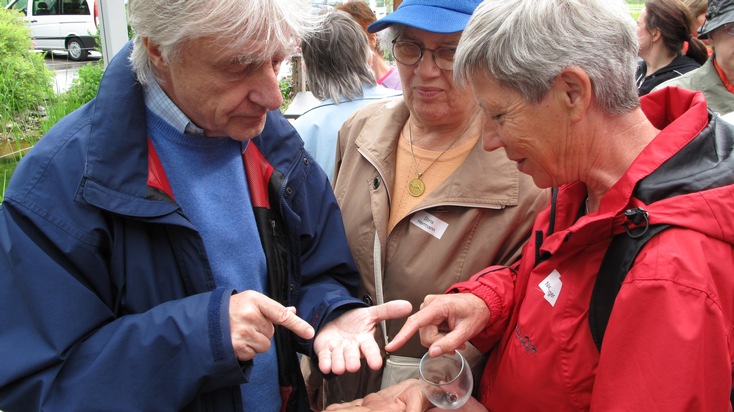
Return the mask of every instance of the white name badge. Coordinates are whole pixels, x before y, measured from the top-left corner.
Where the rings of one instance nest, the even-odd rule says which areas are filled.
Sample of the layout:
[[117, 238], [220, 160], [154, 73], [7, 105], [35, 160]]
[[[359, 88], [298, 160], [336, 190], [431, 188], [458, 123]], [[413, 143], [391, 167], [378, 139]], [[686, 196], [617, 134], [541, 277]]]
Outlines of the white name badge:
[[539, 287], [544, 294], [544, 298], [554, 307], [562, 287], [561, 276], [559, 272], [554, 269], [544, 280], [539, 283]]
[[411, 218], [410, 222], [428, 233], [438, 239], [441, 239], [448, 226], [448, 224], [440, 219], [424, 211], [420, 211]]

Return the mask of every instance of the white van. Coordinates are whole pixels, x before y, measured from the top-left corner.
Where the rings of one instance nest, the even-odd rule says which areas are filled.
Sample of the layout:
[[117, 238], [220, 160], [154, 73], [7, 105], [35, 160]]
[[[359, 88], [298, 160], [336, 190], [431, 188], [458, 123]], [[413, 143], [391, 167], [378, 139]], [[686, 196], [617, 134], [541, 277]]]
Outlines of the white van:
[[18, 10], [26, 16], [36, 48], [43, 51], [66, 50], [70, 59], [75, 61], [84, 60], [88, 57], [90, 51], [97, 46], [93, 34], [97, 33], [96, 18], [97, 11], [95, 0], [12, 0], [6, 7], [6, 9]]

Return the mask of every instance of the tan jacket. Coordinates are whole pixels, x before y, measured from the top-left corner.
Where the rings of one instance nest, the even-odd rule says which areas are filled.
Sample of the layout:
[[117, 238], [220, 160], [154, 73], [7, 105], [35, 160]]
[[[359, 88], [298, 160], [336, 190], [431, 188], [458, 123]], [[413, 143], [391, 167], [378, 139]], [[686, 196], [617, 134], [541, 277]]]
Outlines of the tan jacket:
[[[444, 293], [449, 286], [468, 279], [479, 270], [494, 264], [510, 264], [518, 258], [523, 245], [527, 240], [537, 213], [548, 205], [548, 193], [537, 188], [529, 177], [518, 172], [515, 163], [507, 159], [503, 150], [486, 152], [479, 141], [456, 172], [418, 204], [412, 214], [400, 221], [390, 234], [386, 233], [393, 185], [397, 140], [410, 113], [400, 97], [365, 106], [350, 117], [340, 130], [333, 183], [336, 197], [342, 211], [349, 244], [361, 275], [361, 297], [369, 303], [377, 303], [374, 278], [374, 242], [377, 229], [381, 248], [384, 300], [407, 299], [417, 311], [426, 295]], [[442, 237], [438, 239], [409, 220], [419, 211], [425, 212], [448, 225]], [[416, 336], [395, 354], [402, 356], [421, 357], [426, 351]], [[360, 379], [346, 386], [354, 386], [356, 397], [362, 397], [366, 391], [375, 391], [375, 379], [370, 379], [371, 385]], [[388, 337], [392, 338], [404, 324], [405, 318], [387, 322]], [[337, 399], [327, 399], [327, 404], [344, 400], [340, 394]], [[343, 377], [333, 377], [331, 381], [345, 381]], [[377, 335], [378, 342], [382, 342], [382, 330]]]

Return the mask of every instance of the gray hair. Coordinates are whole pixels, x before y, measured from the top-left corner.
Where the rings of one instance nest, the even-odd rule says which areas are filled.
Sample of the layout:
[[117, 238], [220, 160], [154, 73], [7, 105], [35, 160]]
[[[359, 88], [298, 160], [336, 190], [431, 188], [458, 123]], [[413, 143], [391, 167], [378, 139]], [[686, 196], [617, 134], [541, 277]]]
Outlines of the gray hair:
[[366, 34], [359, 24], [351, 18], [349, 14], [339, 11], [333, 11], [321, 17], [319, 27], [312, 33], [304, 37], [301, 42], [301, 49], [306, 69], [306, 77], [312, 93], [321, 100], [331, 98], [337, 105], [341, 99], [353, 100], [363, 94], [363, 85], [376, 86], [376, 80], [369, 64], [369, 59], [371, 51]]
[[602, 111], [611, 115], [625, 114], [640, 105], [634, 80], [637, 58], [638, 42], [635, 23], [622, 0], [509, 0], [499, 1], [485, 0], [475, 11], [464, 32], [458, 47], [454, 64], [454, 75], [458, 84], [463, 84], [476, 75], [489, 75], [503, 85], [521, 93], [528, 102], [539, 103], [547, 94], [555, 78], [567, 67], [579, 67], [587, 73], [591, 81], [596, 101]]
[[[144, 84], [149, 84], [154, 74], [148, 53], [143, 43], [143, 38], [147, 38], [159, 47], [164, 60], [169, 63], [176, 62], [182, 49], [187, 41], [204, 38], [220, 39], [222, 49], [235, 49], [247, 51], [241, 57], [251, 63], [260, 63], [268, 61], [277, 54], [286, 54], [295, 48], [297, 37], [301, 37], [309, 28], [308, 0], [220, 0], [214, 1], [192, 0], [129, 0], [129, 22], [135, 34], [133, 51], [130, 59], [139, 81]], [[263, 48], [252, 48], [252, 41], [257, 38], [263, 39]]]
[[392, 55], [392, 42], [397, 39], [401, 35], [403, 31], [405, 26], [402, 25], [392, 24], [378, 33], [378, 47], [381, 51], [385, 52], [386, 51]]

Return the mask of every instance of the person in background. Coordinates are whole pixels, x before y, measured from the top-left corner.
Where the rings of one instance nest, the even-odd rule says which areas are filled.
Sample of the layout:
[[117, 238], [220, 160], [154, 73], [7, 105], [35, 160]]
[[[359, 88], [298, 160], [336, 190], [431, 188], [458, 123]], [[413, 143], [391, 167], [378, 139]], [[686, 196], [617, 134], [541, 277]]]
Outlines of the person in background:
[[[373, 303], [402, 299], [418, 304], [429, 294], [442, 292], [453, 283], [468, 279], [473, 273], [491, 264], [509, 265], [518, 259], [536, 213], [547, 205], [548, 193], [539, 189], [509, 161], [501, 150], [491, 153], [483, 150], [479, 132], [483, 117], [468, 88], [457, 86], [453, 80], [453, 58], [464, 28], [479, 0], [404, 0], [398, 9], [369, 26], [371, 32], [387, 29], [402, 81], [404, 96], [369, 105], [355, 112], [340, 129], [333, 187], [342, 211], [349, 244], [360, 271], [362, 288], [358, 295]], [[390, 354], [382, 371], [371, 372], [366, 366], [358, 373], [316, 381], [315, 385], [322, 385], [325, 404], [359, 398], [388, 384], [417, 374], [417, 363], [426, 351], [416, 338], [400, 350]], [[381, 345], [395, 335], [403, 323], [390, 321], [380, 327], [378, 338]], [[475, 365], [484, 365], [482, 353], [468, 347], [465, 353]], [[400, 364], [412, 365], [400, 371]]]
[[[540, 214], [518, 264], [511, 269], [495, 266], [449, 288], [446, 294], [429, 296], [385, 349], [394, 352], [417, 330], [431, 357], [454, 350], [468, 340], [491, 354], [478, 387], [478, 399], [470, 399], [462, 411], [709, 411], [731, 411], [734, 310], [734, 173], [734, 127], [708, 112], [702, 93], [673, 87], [638, 98], [633, 76], [638, 47], [634, 24], [624, 3], [605, 0], [516, 0], [483, 2], [474, 13], [460, 41], [453, 70], [459, 84], [469, 83], [485, 116], [482, 130], [485, 149], [504, 151], [540, 187], [553, 187], [552, 205]], [[638, 236], [658, 223], [672, 225], [651, 238], [637, 254], [616, 296], [600, 348], [592, 337], [589, 312], [597, 275], [612, 238]], [[349, 404], [332, 406], [329, 410], [423, 411], [430, 406], [413, 380]]]
[[681, 0], [689, 9], [693, 18], [690, 31], [692, 37], [698, 37], [698, 29], [703, 26], [705, 22], [707, 9], [707, 0]]
[[335, 9], [347, 13], [362, 27], [368, 38], [371, 52], [372, 52], [370, 64], [378, 84], [391, 89], [397, 90], [401, 90], [400, 77], [395, 67], [390, 65], [384, 60], [382, 46], [378, 43], [377, 34], [367, 32], [367, 27], [376, 20], [373, 10], [369, 6], [364, 0], [351, 0], [344, 3], [339, 3], [335, 5]]
[[[691, 29], [691, 36], [697, 38], [699, 34], [699, 30], [705, 22], [707, 9], [707, 0], [682, 0], [683, 3], [686, 4], [691, 12], [693, 19]], [[708, 39], [698, 39], [706, 45], [708, 55], [710, 56], [713, 54], [713, 50], [710, 45]], [[688, 46], [688, 42], [684, 42], [682, 53], [686, 54]]]
[[[638, 55], [643, 61], [639, 63], [635, 77], [639, 96], [645, 95], [659, 84], [688, 72], [696, 69], [706, 62], [708, 55], [705, 45], [699, 40], [691, 36], [690, 29], [693, 20], [688, 7], [679, 0], [648, 0], [637, 19], [637, 33], [640, 45]], [[688, 45], [686, 54], [682, 54], [681, 50], [686, 41]]]
[[655, 90], [670, 86], [674, 86], [703, 92], [710, 109], [723, 115], [734, 111], [734, 59], [734, 0], [709, 0], [706, 21], [700, 30], [700, 38], [709, 40], [714, 53], [703, 66], [682, 76], [668, 81], [657, 86]]
[[322, 101], [314, 107], [306, 111], [292, 123], [304, 141], [305, 147], [324, 170], [330, 179], [333, 174], [337, 140], [339, 129], [348, 116], [357, 109], [369, 103], [389, 97], [400, 96], [400, 92], [377, 85], [369, 66], [369, 61], [371, 52], [365, 34], [359, 26], [348, 14], [338, 11], [332, 11], [321, 17], [319, 25], [315, 31], [302, 39], [301, 48], [307, 82], [313, 95]]
[[0, 400], [1, 410], [101, 411], [124, 410], [157, 411], [304, 411], [308, 406], [296, 350], [318, 358], [325, 373], [359, 369], [362, 355], [373, 368], [381, 367], [382, 358], [374, 338], [374, 324], [389, 316], [406, 316], [412, 310], [406, 301], [371, 307], [355, 297], [359, 277], [346, 241], [341, 215], [325, 175], [304, 149], [301, 139], [279, 111], [282, 100], [277, 77], [282, 60], [291, 52], [294, 37], [306, 32], [307, 3], [288, 0], [158, 2], [154, 0], [130, 1], [129, 18], [136, 37], [108, 64], [95, 99], [58, 122], [19, 163], [7, 187], [0, 211]]

